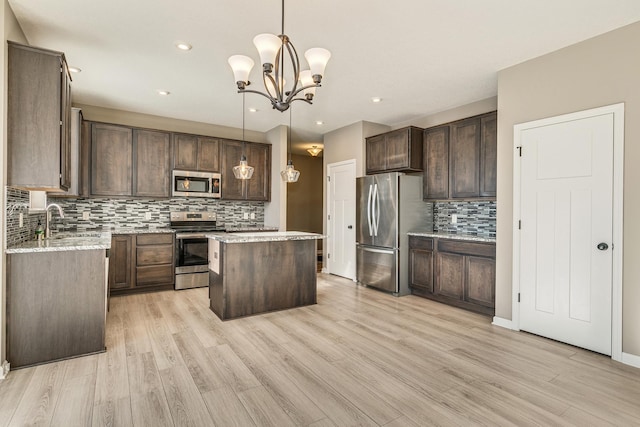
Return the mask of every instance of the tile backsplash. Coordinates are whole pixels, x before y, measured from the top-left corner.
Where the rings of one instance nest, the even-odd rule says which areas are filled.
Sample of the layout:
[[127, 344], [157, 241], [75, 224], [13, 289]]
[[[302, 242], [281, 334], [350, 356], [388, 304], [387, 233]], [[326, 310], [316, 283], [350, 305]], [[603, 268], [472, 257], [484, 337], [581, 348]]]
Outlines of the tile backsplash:
[[[492, 238], [496, 237], [496, 201], [450, 201], [446, 202], [442, 202], [435, 202], [433, 210], [434, 216], [434, 231], [461, 234], [468, 234]], [[457, 223], [452, 225], [451, 220], [451, 214], [457, 215]]]
[[[94, 198], [58, 198], [50, 196], [47, 201], [60, 204], [66, 217], [62, 220], [54, 208], [50, 226], [53, 232], [82, 232], [118, 228], [150, 228], [168, 227], [170, 211], [207, 211], [217, 213], [217, 224], [225, 226], [259, 226], [264, 224], [264, 202], [223, 201], [208, 199], [183, 198], [161, 199], [132, 198], [128, 199]], [[45, 222], [45, 214], [28, 214], [29, 192], [6, 186], [6, 195], [7, 247], [32, 239], [38, 220]], [[255, 219], [244, 219], [244, 213], [255, 214]], [[19, 215], [22, 211], [24, 226], [19, 228]], [[89, 219], [83, 220], [83, 212], [88, 212]], [[150, 212], [150, 219], [145, 219]]]

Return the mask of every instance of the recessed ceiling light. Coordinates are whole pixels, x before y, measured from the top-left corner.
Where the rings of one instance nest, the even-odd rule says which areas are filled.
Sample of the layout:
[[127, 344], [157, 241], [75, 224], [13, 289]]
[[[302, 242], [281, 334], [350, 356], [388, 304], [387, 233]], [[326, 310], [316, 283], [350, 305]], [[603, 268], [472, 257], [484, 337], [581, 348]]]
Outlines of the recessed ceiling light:
[[68, 70], [73, 73], [78, 73], [82, 71], [80, 68], [72, 66], [70, 66], [69, 65]]
[[192, 45], [189, 44], [184, 42], [178, 42], [176, 45], [177, 48], [184, 51], [188, 51], [192, 49]]
[[315, 122], [317, 126], [318, 125], [323, 125], [324, 123], [323, 121], [319, 120]]
[[170, 92], [165, 90], [157, 90], [158, 94], [164, 96], [170, 95]]
[[378, 97], [374, 97], [371, 99], [373, 103], [380, 103], [382, 100], [382, 98]]
[[249, 110], [248, 108], [249, 112], [254, 113], [258, 111], [256, 108], [249, 108]]

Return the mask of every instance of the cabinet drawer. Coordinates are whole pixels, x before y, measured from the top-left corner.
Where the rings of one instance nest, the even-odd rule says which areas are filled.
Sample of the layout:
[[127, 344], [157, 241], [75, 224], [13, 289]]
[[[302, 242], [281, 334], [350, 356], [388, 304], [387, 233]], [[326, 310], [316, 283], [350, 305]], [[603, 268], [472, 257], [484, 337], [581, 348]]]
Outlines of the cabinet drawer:
[[164, 264], [173, 264], [173, 246], [163, 245], [165, 246], [155, 246], [137, 247], [136, 252], [137, 266]]
[[409, 248], [412, 249], [433, 250], [434, 246], [434, 242], [433, 238], [421, 237], [413, 236], [409, 236]]
[[490, 258], [495, 258], [495, 244], [491, 243], [482, 243], [459, 241], [444, 239], [439, 239], [437, 245], [437, 250], [443, 252], [456, 253], [468, 255], [472, 255]]
[[148, 245], [173, 244], [173, 233], [155, 233], [153, 234], [142, 234], [137, 236], [136, 244], [139, 246], [142, 245]]
[[136, 267], [136, 286], [144, 286], [166, 284], [170, 284], [174, 282], [175, 272], [172, 264], [167, 265]]

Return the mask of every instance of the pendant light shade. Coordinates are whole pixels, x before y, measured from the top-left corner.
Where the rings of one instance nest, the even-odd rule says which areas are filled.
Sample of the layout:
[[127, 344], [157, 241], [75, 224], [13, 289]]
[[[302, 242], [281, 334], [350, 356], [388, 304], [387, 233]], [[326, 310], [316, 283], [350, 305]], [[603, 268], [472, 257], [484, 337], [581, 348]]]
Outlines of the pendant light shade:
[[248, 165], [246, 157], [244, 154], [241, 157], [240, 164], [233, 167], [233, 173], [236, 179], [241, 179], [246, 180], [251, 178], [254, 172], [254, 168]]
[[292, 160], [290, 159], [287, 164], [285, 170], [281, 171], [281, 177], [284, 182], [290, 183], [297, 182], [299, 178], [300, 174], [300, 172], [294, 168], [294, 166]]

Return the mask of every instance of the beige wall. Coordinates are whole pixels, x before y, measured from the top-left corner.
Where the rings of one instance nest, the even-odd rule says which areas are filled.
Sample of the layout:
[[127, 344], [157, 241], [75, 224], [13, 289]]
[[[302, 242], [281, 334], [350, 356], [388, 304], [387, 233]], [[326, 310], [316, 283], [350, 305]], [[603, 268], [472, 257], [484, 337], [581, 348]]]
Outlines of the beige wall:
[[[7, 100], [6, 84], [7, 76], [7, 40], [23, 43], [27, 43], [26, 38], [6, 0], [4, 2], [0, 22], [2, 22], [4, 35], [2, 63], [3, 78], [0, 82], [0, 91], [3, 95], [3, 99], [0, 105], [0, 117], [2, 118], [0, 122], [3, 148], [0, 152], [0, 162], [3, 166], [3, 171], [1, 177], [0, 188], [4, 188], [6, 184], [6, 171], [7, 135], [6, 126], [7, 116], [6, 112]], [[4, 215], [6, 211], [4, 192], [0, 199], [0, 214], [3, 226], [0, 229], [0, 238], [2, 242], [3, 251], [0, 257], [0, 366], [6, 359], [6, 279], [5, 275], [6, 257], [4, 254], [5, 237], [4, 224], [5, 220]], [[0, 368], [0, 379], [2, 376], [2, 369]]]
[[640, 22], [631, 25], [501, 71], [498, 77], [498, 161], [496, 317], [511, 319], [512, 260], [513, 216], [513, 126], [519, 123], [622, 102], [625, 104], [624, 217], [623, 298], [623, 352], [640, 356], [640, 255], [640, 196], [636, 188], [640, 180], [640, 168], [636, 167], [640, 159], [640, 59], [638, 51], [640, 44]]
[[323, 162], [322, 157], [313, 157], [309, 155], [291, 155], [295, 168], [300, 171], [300, 176], [297, 182], [287, 184], [287, 230], [303, 231], [310, 232], [322, 233], [323, 226], [322, 222], [323, 190], [323, 175], [322, 168]]

